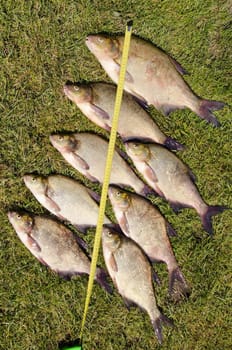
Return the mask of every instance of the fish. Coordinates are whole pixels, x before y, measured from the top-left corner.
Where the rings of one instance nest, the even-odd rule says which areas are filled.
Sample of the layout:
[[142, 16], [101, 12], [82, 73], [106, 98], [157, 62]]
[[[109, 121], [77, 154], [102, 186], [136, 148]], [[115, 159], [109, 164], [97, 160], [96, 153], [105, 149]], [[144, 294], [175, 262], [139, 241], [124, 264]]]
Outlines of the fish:
[[175, 235], [175, 231], [158, 210], [151, 202], [135, 193], [130, 193], [119, 188], [119, 187], [110, 185], [108, 193], [117, 220], [124, 234], [135, 241], [143, 250], [149, 258], [151, 262], [162, 262], [166, 263], [169, 275], [169, 294], [174, 301], [179, 301], [182, 297], [186, 297], [190, 294], [190, 289], [180, 268], [175, 257], [169, 240], [168, 235], [172, 236]]
[[105, 227], [102, 232], [102, 244], [105, 263], [110, 276], [112, 279], [114, 284], [125, 303], [128, 308], [133, 305], [136, 305], [147, 312], [150, 318], [156, 335], [160, 344], [161, 344], [163, 339], [162, 334], [162, 323], [169, 325], [173, 325], [170, 319], [169, 319], [161, 313], [157, 305], [152, 280], [152, 271], [150, 263], [140, 247], [132, 240], [116, 231]]
[[[109, 143], [99, 136], [94, 134], [82, 132], [83, 133], [61, 134], [50, 135], [50, 140], [52, 144], [73, 167], [89, 179], [90, 181], [103, 183], [105, 165]], [[153, 190], [148, 188], [135, 174], [130, 167], [117, 151], [114, 152], [110, 182], [111, 183], [132, 187], [137, 192], [143, 195], [146, 195], [153, 192]]]
[[200, 216], [203, 228], [211, 235], [213, 234], [212, 216], [221, 213], [228, 208], [225, 206], [216, 205], [212, 206], [208, 205], [202, 198], [195, 184], [195, 177], [191, 171], [176, 155], [160, 145], [152, 143], [153, 144], [145, 144], [131, 141], [126, 143], [125, 142], [126, 151], [137, 169], [143, 176], [147, 182], [159, 195], [167, 200], [175, 211], [177, 211], [182, 208], [194, 208], [198, 214]]
[[[96, 202], [98, 195], [93, 191], [89, 189], [74, 179], [61, 175], [40, 176], [40, 175], [27, 174], [23, 176], [25, 184], [39, 202], [53, 214], [57, 216], [59, 219], [68, 221], [76, 227], [79, 231], [84, 232], [91, 227], [95, 227], [97, 223], [99, 208]], [[106, 224], [110, 224], [111, 222], [105, 215], [104, 222]]]
[[[162, 50], [145, 40], [132, 35], [125, 79], [124, 89], [136, 97], [144, 107], [152, 105], [159, 111], [168, 116], [173, 110], [188, 108], [198, 115], [199, 117], [216, 126], [220, 125], [213, 113], [213, 111], [222, 109], [225, 105], [225, 103], [212, 100], [203, 99], [195, 94], [183, 78], [182, 76], [188, 72], [174, 59], [168, 55]], [[111, 37], [106, 35], [95, 34], [97, 35], [88, 35], [86, 39], [86, 44], [88, 48], [96, 57], [106, 72], [115, 83], [118, 83], [123, 48], [124, 36]]]
[[[89, 274], [91, 261], [83, 249], [83, 244], [80, 245], [80, 238], [69, 229], [61, 223], [47, 217], [35, 215], [20, 211], [8, 211], [8, 218], [19, 238], [26, 247], [41, 263], [49, 268], [63, 278], [68, 279], [75, 275]], [[102, 268], [97, 268], [95, 279], [107, 292], [111, 293], [112, 291], [106, 280], [107, 273]]]
[[[112, 122], [116, 92], [116, 88], [114, 85], [105, 83], [93, 83], [89, 84], [64, 84], [64, 92], [67, 97], [76, 104], [83, 114], [96, 124], [105, 130], [110, 131], [112, 126]], [[124, 141], [127, 140], [136, 138], [152, 142], [156, 142], [165, 145], [167, 148], [175, 150], [182, 150], [184, 146], [172, 138], [165, 135], [159, 128], [149, 115], [135, 100], [130, 94], [124, 92], [121, 105], [118, 128], [118, 133]]]

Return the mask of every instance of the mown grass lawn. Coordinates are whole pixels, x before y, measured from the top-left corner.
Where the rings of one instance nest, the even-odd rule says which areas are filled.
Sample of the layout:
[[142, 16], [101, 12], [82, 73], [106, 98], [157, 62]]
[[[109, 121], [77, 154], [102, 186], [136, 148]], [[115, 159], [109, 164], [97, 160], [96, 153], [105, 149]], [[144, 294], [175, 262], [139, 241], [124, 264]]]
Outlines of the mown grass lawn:
[[[61, 173], [79, 179], [91, 187], [100, 190], [98, 186], [93, 186], [66, 163], [49, 142], [49, 135], [54, 132], [92, 130], [104, 135], [108, 135], [89, 122], [62, 93], [62, 86], [67, 81], [110, 81], [99, 64], [84, 44], [85, 38], [91, 32], [123, 33], [127, 19], [134, 19], [134, 33], [153, 42], [177, 59], [191, 74], [185, 78], [196, 93], [206, 98], [227, 102], [228, 106], [216, 113], [221, 124], [220, 128], [215, 129], [188, 110], [179, 111], [166, 118], [152, 109], [151, 113], [163, 131], [186, 145], [186, 150], [178, 153], [197, 176], [197, 183], [201, 194], [209, 204], [219, 204], [231, 207], [231, 107], [231, 42], [232, 38], [231, 21], [232, 8], [231, 1], [201, 0], [153, 1], [142, 0], [124, 1], [105, 0], [99, 1], [19, 1], [1, 0], [0, 5], [0, 73], [1, 94], [0, 139], [0, 210], [1, 224], [0, 247], [0, 349], [17, 350], [57, 350], [59, 341], [78, 338], [88, 278], [76, 278], [69, 282], [63, 280], [41, 265], [22, 244], [8, 221], [6, 214], [7, 210], [17, 207], [39, 214], [47, 212], [36, 201], [23, 184], [22, 177], [25, 173], [37, 172], [42, 174]], [[185, 209], [177, 217], [166, 203], [160, 199], [153, 200], [176, 229], [178, 237], [172, 239], [173, 248], [184, 273], [192, 288], [192, 294], [188, 300], [175, 305], [167, 299], [167, 274], [164, 265], [156, 266], [163, 284], [156, 288], [157, 299], [165, 314], [174, 320], [176, 328], [170, 329], [165, 327], [163, 349], [182, 350], [224, 350], [232, 348], [231, 245], [231, 212], [227, 211], [214, 219], [214, 237], [210, 237], [202, 230], [199, 218], [193, 210]], [[95, 284], [84, 337], [84, 349], [89, 350], [159, 349], [148, 316], [137, 309], [127, 310], [116, 290], [112, 296], [107, 295], [99, 286]], [[86, 236], [91, 248], [93, 241], [93, 230]], [[103, 265], [102, 254], [98, 263]]]

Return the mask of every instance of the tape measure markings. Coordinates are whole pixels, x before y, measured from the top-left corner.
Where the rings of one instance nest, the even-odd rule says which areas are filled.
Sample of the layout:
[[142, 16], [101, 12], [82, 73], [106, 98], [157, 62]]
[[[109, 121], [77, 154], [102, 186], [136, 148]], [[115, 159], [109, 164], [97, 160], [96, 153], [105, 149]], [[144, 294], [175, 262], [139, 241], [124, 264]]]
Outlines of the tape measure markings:
[[121, 105], [124, 84], [128, 57], [132, 30], [132, 26], [133, 22], [131, 21], [127, 23], [124, 42], [119, 78], [116, 95], [113, 118], [108, 149], [105, 167], [105, 170], [100, 203], [99, 212], [94, 243], [93, 251], [87, 290], [85, 305], [82, 322], [81, 325], [80, 338], [82, 341], [84, 327], [85, 325], [87, 314], [88, 309], [92, 292], [93, 284], [96, 271], [97, 261], [100, 247], [101, 239], [101, 235], [103, 226], [106, 203], [108, 190], [110, 179], [113, 157], [115, 146], [117, 134], [118, 123]]

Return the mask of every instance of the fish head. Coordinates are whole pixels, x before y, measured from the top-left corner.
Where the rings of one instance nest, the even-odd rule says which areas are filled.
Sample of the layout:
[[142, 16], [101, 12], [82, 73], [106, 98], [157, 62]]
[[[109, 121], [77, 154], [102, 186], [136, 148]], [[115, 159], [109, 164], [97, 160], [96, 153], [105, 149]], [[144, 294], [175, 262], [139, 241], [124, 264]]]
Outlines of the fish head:
[[10, 211], [12, 212], [8, 212], [8, 217], [10, 222], [21, 239], [23, 239], [24, 236], [28, 236], [30, 233], [33, 227], [33, 219], [29, 214], [17, 212], [15, 211]]
[[144, 162], [144, 161], [148, 161], [150, 158], [150, 149], [148, 144], [144, 144], [139, 142], [129, 141], [127, 142], [125, 142], [125, 144], [126, 150], [128, 154], [132, 159], [132, 160]]
[[86, 44], [89, 49], [97, 58], [102, 59], [110, 58], [111, 59], [115, 59], [119, 57], [120, 53], [120, 48], [118, 40], [114, 38], [103, 35], [98, 34], [96, 35], [91, 35], [87, 36], [86, 40]]
[[75, 134], [52, 134], [54, 135], [50, 135], [50, 140], [53, 146], [61, 152], [64, 151], [73, 151], [78, 149], [78, 141], [75, 136]]
[[112, 204], [115, 208], [119, 209], [122, 211], [126, 211], [130, 205], [131, 203], [131, 198], [129, 194], [118, 187], [116, 186], [111, 186], [113, 185], [109, 186], [109, 192], [108, 190], [110, 200]]
[[85, 84], [65, 84], [64, 87], [64, 92], [67, 97], [72, 101], [76, 103], [77, 105], [82, 103], [91, 102], [92, 98], [92, 88], [89, 86]]
[[25, 184], [29, 189], [32, 193], [44, 193], [46, 189], [47, 185], [47, 179], [41, 176], [37, 175], [24, 175], [23, 178]]
[[106, 246], [109, 251], [112, 252], [116, 251], [120, 246], [122, 242], [122, 239], [119, 233], [112, 229], [107, 227], [104, 227], [102, 231], [102, 237], [103, 245]]

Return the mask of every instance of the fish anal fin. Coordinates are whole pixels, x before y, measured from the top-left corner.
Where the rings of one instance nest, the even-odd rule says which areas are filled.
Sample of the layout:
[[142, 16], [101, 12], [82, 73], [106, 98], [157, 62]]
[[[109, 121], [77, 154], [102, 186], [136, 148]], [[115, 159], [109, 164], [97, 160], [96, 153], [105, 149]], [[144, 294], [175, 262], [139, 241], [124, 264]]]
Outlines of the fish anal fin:
[[188, 71], [183, 68], [179, 62], [178, 62], [173, 58], [169, 56], [169, 58], [172, 63], [175, 67], [178, 72], [182, 75], [189, 75]]
[[169, 116], [170, 113], [178, 109], [180, 109], [182, 108], [177, 106], [171, 105], [163, 105], [159, 107], [159, 111], [160, 109], [161, 111], [165, 116]]
[[176, 214], [182, 209], [184, 208], [191, 207], [184, 204], [176, 202], [170, 202], [170, 205], [173, 210]]
[[122, 297], [124, 302], [126, 307], [127, 307], [127, 308], [129, 311], [131, 307], [137, 306], [134, 302], [127, 298], [123, 296]]
[[95, 104], [91, 104], [91, 109], [94, 114], [97, 115], [100, 119], [109, 120], [110, 118], [109, 114], [105, 111], [96, 105]]

